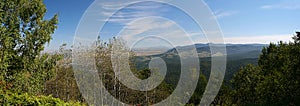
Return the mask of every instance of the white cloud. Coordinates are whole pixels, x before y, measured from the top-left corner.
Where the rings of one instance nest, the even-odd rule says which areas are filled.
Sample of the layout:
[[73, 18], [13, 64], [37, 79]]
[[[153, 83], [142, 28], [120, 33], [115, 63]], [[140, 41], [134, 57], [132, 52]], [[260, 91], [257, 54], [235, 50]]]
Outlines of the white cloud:
[[[146, 3], [142, 5], [132, 5], [128, 7], [125, 7], [131, 3], [125, 2], [118, 3], [112, 2], [109, 2], [101, 4], [104, 10], [101, 14], [110, 18], [110, 20], [104, 19], [101, 21], [108, 21], [121, 24], [121, 25], [125, 25], [125, 24], [130, 22], [130, 21], [143, 17], [158, 15], [162, 13], [160, 12], [164, 12], [168, 11], [167, 8], [162, 8], [165, 6], [163, 5], [158, 5], [148, 4]], [[117, 11], [121, 9], [126, 9], [126, 11]], [[118, 12], [114, 15], [112, 15], [116, 12]], [[160, 11], [155, 11], [155, 10], [159, 10]]]
[[288, 1], [284, 1], [274, 4], [270, 4], [261, 6], [260, 8], [263, 9], [286, 9], [291, 10], [300, 9], [300, 2], [297, 0], [292, 0]]
[[217, 10], [219, 11], [215, 11], [214, 14], [217, 19], [219, 19], [230, 16], [240, 13], [237, 11], [229, 11]]
[[280, 41], [286, 42], [290, 42], [288, 41], [292, 40], [292, 36], [289, 34], [282, 34], [280, 35], [273, 35], [257, 36], [252, 36], [236, 37], [232, 37], [224, 38], [224, 39], [226, 43], [235, 44], [249, 44], [253, 43], [264, 44], [269, 44], [271, 42], [276, 43]]
[[122, 1], [107, 1], [105, 2], [101, 2], [99, 5], [104, 9], [109, 11], [121, 9], [123, 7], [129, 4], [128, 2]]
[[[292, 41], [293, 34], [276, 34], [272, 35], [258, 35], [244, 36], [230, 37], [226, 37], [226, 35], [225, 34], [223, 38], [224, 42], [224, 43], [229, 44], [251, 44], [255, 43], [260, 44], [269, 44], [271, 42], [276, 43], [280, 41], [287, 42]], [[188, 34], [193, 36], [189, 36], [197, 43], [208, 43], [208, 39], [205, 36], [217, 34], [220, 34], [220, 32], [216, 31], [209, 31], [211, 32], [201, 33], [190, 33]], [[212, 39], [210, 41], [217, 41], [213, 39]], [[214, 42], [210, 42], [212, 43]]]
[[173, 26], [175, 25], [175, 23], [168, 21], [157, 20], [157, 18], [153, 17], [147, 17], [149, 18], [144, 18], [137, 20], [134, 21], [126, 25], [123, 30], [125, 31], [123, 36], [127, 39], [133, 39], [138, 35], [143, 33], [150, 32], [150, 30], [155, 31], [159, 31], [163, 32], [164, 31], [160, 29], [168, 29]]
[[[177, 46], [190, 45], [194, 43], [209, 43], [205, 36], [205, 34], [201, 32], [185, 32], [179, 29], [175, 22], [174, 23], [170, 21], [162, 20], [155, 18], [147, 18], [139, 20], [138, 20], [132, 23], [133, 24], [127, 24], [130, 26], [126, 26], [124, 30], [125, 31], [120, 34], [122, 38], [126, 41], [131, 42], [127, 45], [132, 45], [135, 41], [141, 39], [146, 36], [150, 35], [163, 37], [173, 43], [173, 46]], [[255, 43], [260, 44], [269, 44], [270, 42], [277, 43], [278, 41], [282, 41], [287, 42], [291, 40], [291, 34], [280, 34], [276, 35], [269, 35], [257, 36], [259, 35], [254, 36], [250, 36], [230, 37], [225, 37], [224, 39], [224, 43], [231, 44], [251, 44]], [[218, 34], [221, 32], [216, 31], [212, 31], [210, 32], [206, 32], [206, 34]], [[146, 43], [149, 44], [154, 45], [158, 45], [161, 43], [159, 42], [153, 42], [151, 43]], [[189, 38], [190, 36], [191, 40], [187, 38]], [[190, 41], [192, 40], [193, 42]], [[210, 40], [213, 41], [215, 40]]]
[[[142, 39], [146, 37], [153, 36], [157, 37], [159, 39], [164, 39], [169, 41], [167, 42], [171, 42], [174, 46], [185, 45], [189, 45], [194, 43], [188, 38], [195, 38], [197, 37], [192, 37], [203, 33], [194, 32], [192, 33], [184, 32], [183, 29], [180, 29], [175, 22], [159, 17], [146, 17], [148, 18], [143, 18], [132, 22], [126, 26], [124, 28], [121, 32], [118, 37], [120, 37], [126, 41], [128, 45], [132, 45], [135, 42]], [[158, 45], [161, 43], [159, 42], [154, 42], [150, 44], [153, 45]]]

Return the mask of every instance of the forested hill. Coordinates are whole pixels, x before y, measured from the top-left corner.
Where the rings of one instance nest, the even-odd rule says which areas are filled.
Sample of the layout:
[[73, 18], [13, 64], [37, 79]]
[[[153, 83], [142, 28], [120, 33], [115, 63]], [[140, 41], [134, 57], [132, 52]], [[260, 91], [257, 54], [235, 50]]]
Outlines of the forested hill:
[[[210, 74], [211, 60], [211, 55], [224, 55], [219, 53], [217, 54], [211, 54], [210, 48], [209, 44], [196, 44], [194, 45], [180, 46], [169, 50], [162, 54], [153, 55], [147, 56], [140, 56], [136, 57], [135, 62], [136, 65], [138, 70], [141, 70], [148, 67], [148, 64], [152, 57], [159, 57], [163, 59], [167, 63], [168, 67], [169, 77], [168, 76], [166, 80], [173, 84], [177, 84], [175, 83], [177, 80], [173, 78], [177, 78], [180, 74], [180, 58], [178, 54], [177, 49], [179, 48], [185, 52], [191, 52], [191, 48], [192, 46], [196, 47], [196, 48], [200, 62], [200, 68], [202, 73], [203, 73], [208, 79]], [[226, 71], [225, 80], [228, 80], [232, 78], [235, 72], [239, 70], [239, 68], [244, 66], [248, 64], [254, 64], [256, 65], [260, 54], [261, 54], [262, 49], [268, 45], [264, 44], [228, 44], [226, 45], [227, 53], [227, 66]], [[184, 54], [186, 53], [181, 53]]]
[[[265, 44], [226, 44], [227, 55], [229, 60], [233, 59], [234, 60], [248, 58], [257, 58], [261, 52], [262, 48], [268, 46]], [[224, 55], [222, 54], [211, 54], [210, 48], [209, 44], [194, 44], [196, 45], [180, 46], [179, 46], [175, 48], [171, 49], [162, 55], [172, 55], [177, 53], [176, 50], [176, 49], [180, 49], [185, 51], [186, 52], [190, 52], [190, 48], [193, 46], [196, 47], [197, 51], [197, 52], [200, 58], [206, 57], [210, 57], [212, 55]], [[219, 45], [215, 44], [214, 43], [214, 48], [220, 48]]]

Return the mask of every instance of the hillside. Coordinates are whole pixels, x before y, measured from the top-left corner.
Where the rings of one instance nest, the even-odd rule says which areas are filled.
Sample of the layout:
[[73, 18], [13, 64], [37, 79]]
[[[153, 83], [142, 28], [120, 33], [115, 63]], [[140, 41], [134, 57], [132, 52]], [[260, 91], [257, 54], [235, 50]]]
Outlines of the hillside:
[[[180, 58], [178, 54], [176, 49], [180, 48], [178, 49], [184, 50], [184, 52], [190, 52], [190, 47], [195, 46], [199, 57], [200, 65], [200, 69], [203, 74], [208, 78], [209, 78], [211, 65], [211, 54], [212, 56], [210, 49], [209, 44], [194, 44], [196, 45], [181, 46], [171, 49], [164, 53], [155, 55], [145, 56], [137, 56], [135, 59], [135, 63], [138, 70], [141, 70], [148, 67], [148, 64], [153, 57], [159, 57], [163, 59], [166, 63], [168, 67], [167, 75], [165, 81], [173, 85], [176, 85], [180, 74]], [[227, 46], [226, 44], [227, 54], [227, 64], [225, 78], [226, 81], [230, 80], [233, 76], [239, 69], [241, 67], [251, 63], [257, 65], [257, 61], [263, 47], [268, 46], [264, 44], [228, 44]]]

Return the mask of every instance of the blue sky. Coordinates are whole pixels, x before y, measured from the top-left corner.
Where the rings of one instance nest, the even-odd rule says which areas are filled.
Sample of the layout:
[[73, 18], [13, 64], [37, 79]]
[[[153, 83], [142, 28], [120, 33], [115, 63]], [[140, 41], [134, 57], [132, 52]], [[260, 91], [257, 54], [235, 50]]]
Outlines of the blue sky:
[[[227, 43], [264, 43], [275, 42], [279, 40], [287, 41], [290, 40], [294, 32], [300, 29], [300, 22], [299, 20], [300, 16], [299, 12], [300, 8], [300, 0], [205, 0], [205, 1], [216, 17], [223, 32], [225, 41]], [[175, 31], [181, 28], [185, 29], [187, 33], [191, 34], [193, 39], [200, 39], [195, 43], [202, 43], [203, 35], [197, 26], [194, 25], [192, 20], [185, 14], [180, 12], [177, 8], [171, 6], [159, 4], [150, 4], [132, 5], [136, 8], [127, 8], [121, 10], [117, 13], [108, 21], [107, 26], [100, 33], [106, 33], [105, 37], [110, 37], [116, 34], [120, 28], [126, 26], [124, 29], [131, 29], [123, 31], [119, 34], [124, 35], [124, 38], [132, 39], [130, 35], [134, 34], [142, 36], [146, 34], [160, 34], [164, 31], [170, 34], [173, 30], [175, 34], [179, 35], [185, 32]], [[86, 10], [95, 0], [44, 0], [47, 8], [46, 20], [50, 18], [55, 14], [59, 14], [59, 27], [53, 35], [53, 39], [49, 45], [47, 45], [46, 50], [56, 50], [61, 44], [66, 43], [72, 45], [77, 26], [82, 16]], [[148, 18], [137, 20], [132, 22], [136, 17], [140, 17], [144, 15], [149, 15], [149, 14], [166, 17], [174, 20], [173, 21], [169, 21], [162, 18], [153, 17], [152, 19]], [[104, 11], [102, 15], [114, 15]], [[128, 15], [123, 13], [132, 13], [138, 16]], [[113, 8], [114, 5], [110, 5], [106, 8]], [[125, 16], [128, 18], [119, 18]], [[127, 20], [129, 18], [133, 20]], [[126, 23], [132, 23], [130, 24], [124, 24]], [[182, 24], [184, 23], [190, 23], [188, 24]], [[117, 5], [116, 1], [115, 5]], [[161, 26], [165, 25], [165, 27]], [[166, 29], [173, 29], [169, 30]]]

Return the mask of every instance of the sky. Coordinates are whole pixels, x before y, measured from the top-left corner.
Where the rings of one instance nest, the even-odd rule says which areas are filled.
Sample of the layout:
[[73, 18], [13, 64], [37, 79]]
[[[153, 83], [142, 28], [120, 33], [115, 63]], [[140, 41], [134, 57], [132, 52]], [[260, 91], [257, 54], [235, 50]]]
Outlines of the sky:
[[[111, 9], [115, 9], [119, 1], [111, 1], [108, 3], [102, 3], [106, 5], [100, 5], [104, 9], [98, 13], [111, 18], [107, 19], [99, 19], [99, 21], [106, 21], [105, 27], [102, 28], [99, 33], [100, 37], [104, 39], [108, 39], [116, 35], [118, 35], [130, 43], [131, 46], [135, 45], [150, 44], [147, 42], [151, 42], [152, 46], [159, 45], [165, 45], [163, 46], [173, 45], [177, 46], [190, 44], [191, 43], [202, 43], [207, 42], [203, 33], [200, 28], [187, 13], [174, 6], [161, 3], [154, 3], [150, 2], [130, 5], [112, 14]], [[215, 16], [223, 33], [224, 37], [225, 43], [243, 44], [248, 43], [260, 43], [267, 44], [271, 42], [276, 42], [280, 40], [289, 41], [295, 32], [300, 30], [299, 12], [300, 8], [300, 0], [204, 0]], [[95, 0], [44, 0], [47, 10], [45, 19], [49, 19], [55, 14], [59, 14], [59, 23], [58, 28], [53, 35], [53, 40], [46, 47], [46, 51], [50, 51], [57, 50], [59, 46], [65, 43], [70, 46], [73, 44], [74, 36], [78, 25], [83, 15], [87, 9]], [[186, 6], [190, 5], [188, 0], [186, 0]], [[191, 38], [195, 42], [188, 42]], [[152, 16], [152, 17], [141, 18], [139, 17]], [[152, 35], [158, 35], [161, 37], [156, 37]], [[195, 8], [195, 12], [200, 11]], [[161, 42], [159, 43], [152, 43], [154, 42]], [[189, 40], [186, 36], [190, 37]]]

